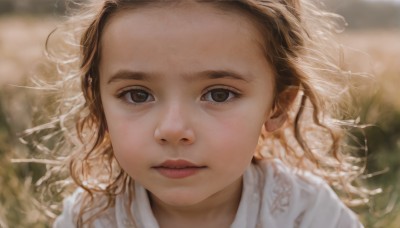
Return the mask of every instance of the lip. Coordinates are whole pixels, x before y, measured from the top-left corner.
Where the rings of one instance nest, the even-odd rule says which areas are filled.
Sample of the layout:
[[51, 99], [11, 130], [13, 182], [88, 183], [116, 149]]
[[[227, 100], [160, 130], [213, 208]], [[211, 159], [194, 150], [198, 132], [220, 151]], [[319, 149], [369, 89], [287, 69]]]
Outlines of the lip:
[[158, 165], [151, 167], [157, 171], [162, 175], [168, 178], [175, 179], [179, 179], [184, 178], [195, 175], [197, 173], [202, 170], [206, 168], [206, 166], [201, 166], [190, 162], [185, 160], [167, 160], [162, 163]]

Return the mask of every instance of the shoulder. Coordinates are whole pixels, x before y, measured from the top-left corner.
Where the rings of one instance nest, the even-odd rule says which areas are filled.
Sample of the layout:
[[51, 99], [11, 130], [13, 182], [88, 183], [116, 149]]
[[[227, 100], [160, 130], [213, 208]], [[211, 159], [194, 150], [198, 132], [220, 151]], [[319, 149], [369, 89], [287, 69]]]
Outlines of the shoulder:
[[263, 211], [271, 216], [278, 227], [288, 226], [295, 227], [362, 227], [354, 213], [348, 208], [343, 203], [336, 194], [323, 179], [308, 172], [302, 172], [288, 167], [278, 160], [261, 161], [255, 168], [256, 172], [260, 174], [263, 184], [261, 187], [263, 202]]
[[79, 209], [79, 205], [78, 203], [82, 195], [83, 191], [82, 189], [77, 189], [72, 195], [64, 199], [62, 213], [58, 216], [53, 224], [53, 228], [70, 227], [75, 227], [77, 223], [76, 219], [76, 215], [78, 214]]
[[[72, 195], [64, 199], [63, 204], [63, 208], [62, 213], [58, 216], [53, 224], [53, 228], [76, 227], [77, 225], [78, 216], [81, 206], [82, 202], [82, 198], [85, 193], [84, 189], [78, 188]], [[115, 207], [110, 207], [101, 213], [93, 222], [91, 227], [102, 228], [111, 227], [116, 224], [115, 211]], [[107, 203], [105, 197], [98, 197], [94, 200], [99, 204]], [[89, 215], [84, 217], [87, 218], [91, 216]], [[94, 212], [89, 214], [95, 214], [95, 209]]]

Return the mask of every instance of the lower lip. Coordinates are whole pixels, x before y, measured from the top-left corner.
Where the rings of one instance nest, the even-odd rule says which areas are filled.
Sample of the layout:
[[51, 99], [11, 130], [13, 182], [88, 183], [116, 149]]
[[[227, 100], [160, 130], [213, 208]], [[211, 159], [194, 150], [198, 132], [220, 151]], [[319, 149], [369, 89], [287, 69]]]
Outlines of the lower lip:
[[168, 178], [175, 179], [180, 179], [195, 175], [197, 173], [205, 168], [206, 167], [193, 167], [189, 168], [176, 169], [172, 168], [155, 168], [160, 174]]

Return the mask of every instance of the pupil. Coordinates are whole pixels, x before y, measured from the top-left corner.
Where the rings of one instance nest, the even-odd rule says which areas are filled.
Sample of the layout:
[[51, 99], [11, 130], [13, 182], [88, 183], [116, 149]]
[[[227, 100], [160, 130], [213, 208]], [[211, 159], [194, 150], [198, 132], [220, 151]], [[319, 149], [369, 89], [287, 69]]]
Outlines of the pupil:
[[226, 91], [222, 91], [223, 90], [219, 91], [215, 91], [211, 93], [211, 96], [214, 101], [218, 102], [222, 102], [227, 100], [229, 96], [229, 93]]
[[138, 103], [143, 102], [145, 102], [147, 99], [149, 95], [147, 95], [149, 94], [143, 91], [137, 91], [132, 93], [131, 92], [131, 97], [133, 101]]

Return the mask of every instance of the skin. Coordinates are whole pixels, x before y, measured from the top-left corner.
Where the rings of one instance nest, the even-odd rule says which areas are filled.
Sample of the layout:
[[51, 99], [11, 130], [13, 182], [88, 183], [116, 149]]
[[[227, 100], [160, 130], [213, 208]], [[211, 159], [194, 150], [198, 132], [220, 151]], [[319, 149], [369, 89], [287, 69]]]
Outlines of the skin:
[[[161, 227], [228, 227], [233, 222], [240, 200], [242, 185], [242, 175], [251, 162], [263, 124], [276, 128], [281, 121], [274, 122], [272, 110], [274, 78], [271, 67], [265, 58], [261, 46], [262, 37], [257, 28], [247, 16], [239, 12], [223, 12], [208, 4], [188, 3], [169, 7], [146, 7], [139, 10], [131, 9], [117, 13], [108, 22], [104, 30], [101, 42], [100, 85], [102, 103], [115, 156], [123, 169], [135, 180], [148, 190], [153, 212]], [[199, 172], [185, 178], [171, 179], [160, 174], [154, 167], [167, 160], [182, 159], [203, 167]], [[218, 77], [212, 77], [212, 72], [219, 72]]]

